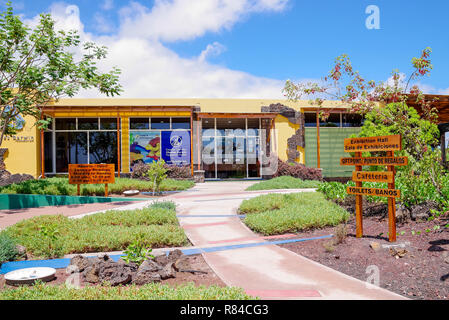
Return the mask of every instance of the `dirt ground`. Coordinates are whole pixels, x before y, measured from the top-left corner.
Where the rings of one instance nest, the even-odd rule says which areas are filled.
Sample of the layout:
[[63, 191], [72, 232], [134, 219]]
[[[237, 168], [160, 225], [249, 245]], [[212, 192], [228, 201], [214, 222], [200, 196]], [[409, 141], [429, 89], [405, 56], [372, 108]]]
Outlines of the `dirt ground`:
[[[176, 278], [173, 278], [161, 281], [162, 284], [166, 284], [175, 287], [181, 284], [191, 282], [198, 286], [203, 285], [208, 286], [215, 285], [219, 286], [224, 287], [226, 286], [207, 264], [201, 255], [192, 255], [187, 257], [189, 263], [190, 263], [192, 270], [208, 272], [205, 273], [176, 272]], [[65, 283], [68, 276], [65, 271], [65, 269], [56, 269], [56, 278], [52, 281], [47, 283], [53, 285], [60, 285]], [[0, 275], [0, 290], [7, 288], [15, 288], [12, 286], [6, 285], [4, 278], [4, 275]], [[81, 287], [88, 285], [92, 285], [82, 282], [81, 283]]]
[[[281, 245], [283, 247], [336, 270], [364, 281], [373, 278], [375, 267], [368, 266], [377, 266], [379, 270], [379, 286], [411, 299], [449, 299], [449, 228], [444, 228], [449, 220], [442, 220], [438, 222], [418, 222], [410, 221], [401, 225], [397, 225], [397, 238], [396, 245], [403, 244], [405, 248], [396, 248], [407, 250], [394, 256], [389, 247], [383, 249], [382, 245], [392, 245], [388, 240], [388, 219], [378, 217], [364, 217], [363, 222], [364, 238], [355, 238], [355, 221], [353, 216], [346, 225], [347, 235], [343, 243], [338, 244], [329, 239], [308, 241]], [[298, 237], [305, 237], [334, 234], [337, 228], [329, 227], [323, 229], [299, 233]], [[373, 241], [379, 245], [376, 252], [370, 245]], [[440, 225], [440, 229], [434, 230], [434, 225]], [[411, 235], [413, 230], [416, 235]]]

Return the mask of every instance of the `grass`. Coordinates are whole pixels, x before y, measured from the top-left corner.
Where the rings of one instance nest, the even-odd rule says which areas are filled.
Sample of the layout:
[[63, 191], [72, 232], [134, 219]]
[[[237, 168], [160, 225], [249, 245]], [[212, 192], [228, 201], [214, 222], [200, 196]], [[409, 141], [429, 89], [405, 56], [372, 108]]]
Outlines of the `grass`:
[[0, 234], [4, 233], [26, 248], [34, 257], [51, 258], [58, 257], [66, 254], [123, 250], [141, 235], [145, 238], [146, 245], [151, 247], [180, 246], [187, 245], [188, 241], [183, 230], [179, 225], [176, 217], [176, 213], [173, 209], [156, 207], [150, 207], [146, 209], [122, 211], [109, 211], [88, 216], [78, 219], [70, 219], [62, 215], [52, 215], [35, 217], [18, 223], [9, 227]]
[[[68, 183], [68, 178], [59, 178], [55, 177], [41, 180], [30, 180], [17, 184], [0, 187], [0, 193], [13, 194], [34, 194], [57, 195], [76, 195], [77, 187]], [[114, 184], [109, 184], [108, 186], [110, 194], [122, 194], [123, 191], [128, 190], [137, 190], [150, 192], [152, 189], [152, 183], [147, 181], [127, 178], [116, 178]], [[189, 189], [194, 186], [194, 181], [184, 180], [165, 179], [160, 186], [160, 191], [177, 191]], [[81, 185], [81, 195], [86, 196], [104, 196], [104, 184], [94, 184], [90, 185]]]
[[314, 188], [318, 188], [321, 183], [320, 181], [308, 180], [303, 180], [289, 176], [282, 176], [275, 178], [260, 182], [251, 186], [246, 189], [248, 191], [262, 190], [281, 189], [293, 189]]
[[183, 284], [175, 288], [162, 284], [149, 284], [139, 287], [133, 285], [125, 287], [108, 287], [90, 286], [78, 289], [74, 288], [68, 288], [64, 286], [54, 286], [42, 283], [38, 283], [33, 286], [23, 286], [11, 289], [0, 290], [0, 300], [251, 300], [256, 298], [246, 295], [242, 289], [233, 287], [226, 287], [212, 286], [208, 287], [202, 286], [197, 287], [192, 283]]
[[348, 220], [349, 216], [348, 212], [336, 204], [326, 200], [324, 196], [320, 193], [296, 193], [292, 194], [272, 194], [259, 196], [248, 200], [244, 200], [239, 209], [240, 213], [247, 214], [244, 220], [245, 224], [254, 231], [267, 235], [281, 234], [289, 232], [297, 232], [303, 230], [314, 228], [321, 228], [327, 226], [334, 226], [340, 223]]

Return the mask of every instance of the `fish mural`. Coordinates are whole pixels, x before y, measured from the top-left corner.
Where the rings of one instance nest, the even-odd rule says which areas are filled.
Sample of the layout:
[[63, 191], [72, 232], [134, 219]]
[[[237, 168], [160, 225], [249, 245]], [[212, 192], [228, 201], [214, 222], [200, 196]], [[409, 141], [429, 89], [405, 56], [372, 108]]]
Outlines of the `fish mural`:
[[161, 144], [160, 131], [156, 132], [130, 132], [130, 166], [132, 166], [139, 162], [149, 163], [156, 162], [161, 158]]

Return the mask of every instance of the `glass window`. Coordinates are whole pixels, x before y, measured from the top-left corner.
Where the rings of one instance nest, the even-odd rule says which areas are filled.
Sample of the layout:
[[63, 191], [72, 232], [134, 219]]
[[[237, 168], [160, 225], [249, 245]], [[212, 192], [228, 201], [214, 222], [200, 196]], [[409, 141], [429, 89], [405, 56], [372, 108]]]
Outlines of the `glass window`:
[[353, 113], [348, 113], [346, 114], [342, 114], [342, 126], [345, 127], [361, 127], [363, 123], [363, 118], [361, 115]]
[[172, 118], [172, 129], [190, 129], [190, 118]]
[[57, 118], [56, 120], [55, 118], [56, 126], [56, 130], [76, 130], [76, 118]]
[[206, 137], [215, 136], [215, 119], [211, 118], [205, 118], [207, 119], [202, 119], [202, 136]]
[[78, 118], [78, 130], [98, 130], [98, 118]]
[[95, 164], [106, 163], [114, 163], [117, 170], [117, 132], [91, 132], [89, 136], [89, 163]]
[[260, 123], [258, 118], [256, 119], [248, 118], [247, 121], [247, 129], [248, 127], [247, 134], [249, 136], [258, 136], [259, 128]]
[[88, 163], [87, 144], [87, 132], [56, 132], [56, 172], [68, 172], [68, 164], [84, 164]]
[[[340, 113], [331, 113], [328, 118], [324, 121], [320, 119], [319, 118], [320, 123], [320, 127], [340, 127]], [[305, 126], [308, 127], [316, 127], [316, 112], [306, 112], [305, 115]]]
[[151, 129], [170, 129], [170, 118], [151, 118]]
[[149, 128], [149, 118], [131, 118], [130, 121], [130, 129], [139, 130], [148, 130]]
[[[117, 130], [117, 118], [100, 118], [100, 130]], [[119, 121], [119, 125], [120, 127], [120, 123]], [[119, 120], [120, 122], [120, 119]]]

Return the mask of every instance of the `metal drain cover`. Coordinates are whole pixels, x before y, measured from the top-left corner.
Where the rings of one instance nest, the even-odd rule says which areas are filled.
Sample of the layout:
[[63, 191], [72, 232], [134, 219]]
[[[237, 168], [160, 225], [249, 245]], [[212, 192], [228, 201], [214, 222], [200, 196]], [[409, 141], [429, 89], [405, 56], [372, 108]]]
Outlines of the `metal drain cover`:
[[40, 280], [46, 282], [53, 280], [55, 277], [56, 270], [54, 268], [46, 267], [38, 267], [34, 268], [26, 268], [13, 271], [6, 273], [4, 277], [7, 285], [14, 285], [33, 284], [36, 280]]

